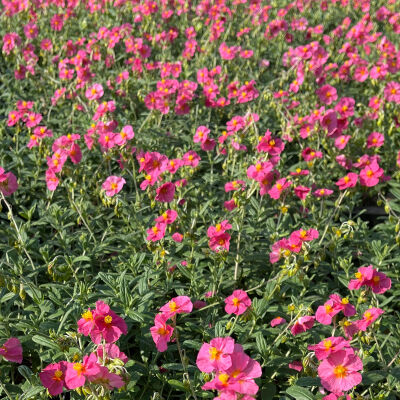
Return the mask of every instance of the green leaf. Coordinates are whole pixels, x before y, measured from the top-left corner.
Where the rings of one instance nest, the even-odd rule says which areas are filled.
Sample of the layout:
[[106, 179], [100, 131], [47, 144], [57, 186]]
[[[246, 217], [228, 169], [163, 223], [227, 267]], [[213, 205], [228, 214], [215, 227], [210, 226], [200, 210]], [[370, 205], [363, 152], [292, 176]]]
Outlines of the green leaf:
[[314, 400], [315, 398], [313, 394], [308, 390], [302, 387], [296, 386], [292, 386], [286, 390], [286, 393], [293, 397], [297, 400]]
[[177, 380], [173, 379], [169, 380], [168, 379], [168, 384], [174, 388], [183, 391], [187, 391], [187, 390], [184, 384], [181, 382]]
[[60, 350], [58, 345], [49, 339], [45, 337], [38, 335], [36, 335], [32, 337], [32, 340], [36, 343], [44, 347], [47, 347], [58, 351]]

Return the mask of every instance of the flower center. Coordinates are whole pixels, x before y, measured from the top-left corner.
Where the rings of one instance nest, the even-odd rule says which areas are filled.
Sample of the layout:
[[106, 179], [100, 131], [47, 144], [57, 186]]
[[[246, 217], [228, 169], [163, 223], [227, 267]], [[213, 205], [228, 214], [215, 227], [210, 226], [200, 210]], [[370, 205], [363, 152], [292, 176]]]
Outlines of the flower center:
[[347, 369], [346, 367], [342, 365], [339, 365], [334, 368], [334, 374], [336, 378], [343, 378], [347, 376]]
[[373, 279], [372, 279], [375, 284], [378, 284], [380, 281], [380, 277], [378, 276], [374, 276]]
[[166, 327], [160, 327], [157, 332], [159, 334], [162, 336], [164, 336], [168, 333], [166, 329], [164, 328]]
[[236, 369], [231, 375], [232, 378], [237, 378], [237, 377], [241, 372], [240, 370]]
[[347, 176], [344, 177], [344, 182], [347, 183], [350, 181], [350, 178]]
[[346, 297], [341, 300], [341, 304], [345, 305], [349, 303], [348, 297], [347, 299]]
[[74, 363], [73, 368], [73, 369], [77, 371], [78, 376], [79, 376], [84, 373], [85, 373], [86, 369], [84, 365], [80, 363]]
[[113, 182], [112, 184], [111, 182], [111, 188], [112, 190], [116, 190], [118, 186], [117, 184]]
[[86, 320], [86, 321], [93, 320], [93, 316], [91, 311], [89, 310], [87, 311], [82, 314], [82, 318]]
[[330, 340], [324, 340], [324, 343], [323, 344], [325, 348], [325, 350], [328, 350], [332, 348], [332, 341]]
[[356, 272], [355, 275], [356, 278], [361, 281], [363, 278], [362, 274], [360, 273], [362, 272]]
[[225, 373], [221, 373], [223, 374], [220, 374], [218, 378], [220, 381], [224, 386], [228, 384], [227, 383], [229, 379], [229, 375]]
[[104, 322], [107, 324], [111, 324], [112, 320], [112, 317], [110, 315], [106, 315], [108, 316], [104, 317]]
[[371, 320], [373, 317], [371, 313], [371, 312], [368, 311], [364, 313], [364, 318], [368, 320]]
[[325, 309], [326, 313], [331, 313], [332, 311], [333, 310], [331, 305], [325, 305]]
[[220, 359], [222, 352], [216, 348], [215, 347], [211, 347], [209, 350], [210, 358], [210, 360], [216, 360], [218, 361]]
[[62, 379], [63, 375], [62, 371], [60, 370], [56, 370], [54, 373], [53, 380], [60, 381]]
[[233, 298], [232, 302], [234, 306], [238, 306], [240, 304], [240, 300], [239, 299], [235, 297], [236, 298]]
[[175, 312], [177, 309], [177, 305], [174, 301], [170, 301], [169, 306], [171, 312]]

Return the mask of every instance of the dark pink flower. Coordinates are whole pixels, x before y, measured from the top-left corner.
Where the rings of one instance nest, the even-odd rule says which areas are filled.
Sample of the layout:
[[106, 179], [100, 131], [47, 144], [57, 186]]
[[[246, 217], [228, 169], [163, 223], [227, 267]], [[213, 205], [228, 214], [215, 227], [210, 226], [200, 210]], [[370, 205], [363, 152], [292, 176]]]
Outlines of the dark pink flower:
[[362, 378], [361, 374], [356, 371], [362, 370], [363, 366], [361, 359], [355, 355], [353, 349], [342, 349], [332, 354], [327, 358], [323, 360], [318, 368], [318, 374], [321, 380], [321, 382], [324, 388], [336, 394], [349, 390], [361, 383]]
[[12, 337], [7, 340], [1, 347], [0, 345], [0, 356], [4, 357], [5, 359], [9, 361], [14, 362], [21, 364], [23, 359], [23, 350], [20, 342], [19, 339], [15, 338]]
[[175, 192], [175, 185], [171, 182], [167, 182], [162, 185], [156, 189], [157, 194], [155, 198], [156, 201], [163, 202], [168, 202], [166, 203], [172, 202]]
[[225, 311], [229, 314], [242, 315], [251, 305], [251, 300], [245, 291], [241, 290], [235, 290], [230, 297], [225, 298]]
[[156, 346], [159, 352], [163, 352], [167, 350], [167, 344], [170, 340], [174, 330], [171, 326], [166, 324], [167, 319], [168, 319], [167, 315], [163, 314], [157, 314], [154, 321], [155, 325], [150, 328], [151, 335]]
[[56, 396], [62, 393], [65, 385], [66, 388], [65, 379], [65, 375], [67, 368], [68, 363], [64, 361], [59, 362], [51, 364], [46, 367], [40, 372], [39, 377], [41, 381], [43, 386], [47, 388], [51, 396]]

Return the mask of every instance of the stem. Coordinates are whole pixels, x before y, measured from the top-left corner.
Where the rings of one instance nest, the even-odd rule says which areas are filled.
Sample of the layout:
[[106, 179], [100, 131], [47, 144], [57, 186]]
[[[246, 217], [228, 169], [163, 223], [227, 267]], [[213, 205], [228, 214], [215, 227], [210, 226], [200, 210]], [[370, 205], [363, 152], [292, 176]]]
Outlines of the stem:
[[32, 260], [32, 259], [27, 251], [25, 247], [25, 244], [21, 236], [20, 231], [16, 222], [13, 215], [11, 206], [7, 201], [5, 198], [4, 194], [0, 191], [1, 198], [4, 202], [9, 210], [8, 217], [11, 221], [13, 224], [17, 234], [18, 240], [20, 241], [23, 250], [28, 259], [29, 260], [33, 270], [35, 270], [36, 269]]
[[173, 325], [176, 341], [179, 354], [183, 368], [189, 384], [192, 395], [195, 400], [197, 400], [197, 396], [196, 395], [190, 379], [186, 364], [184, 361], [183, 354], [180, 344], [178, 331], [176, 325], [176, 314], [173, 320]]
[[0, 387], [4, 392], [8, 398], [9, 400], [13, 400], [13, 399], [3, 384], [0, 381]]

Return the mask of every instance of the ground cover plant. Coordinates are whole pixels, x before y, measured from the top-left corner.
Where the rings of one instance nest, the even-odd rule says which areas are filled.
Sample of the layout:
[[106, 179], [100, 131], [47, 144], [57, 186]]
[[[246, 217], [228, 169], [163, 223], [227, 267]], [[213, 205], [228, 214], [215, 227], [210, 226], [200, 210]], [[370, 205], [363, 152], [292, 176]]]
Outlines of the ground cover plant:
[[7, 399], [202, 399], [239, 400], [264, 399], [396, 399], [400, 390], [400, 282], [400, 1], [332, 0], [323, 1], [173, 0], [1, 0], [0, 17], [1, 56], [0, 61], [0, 397]]

